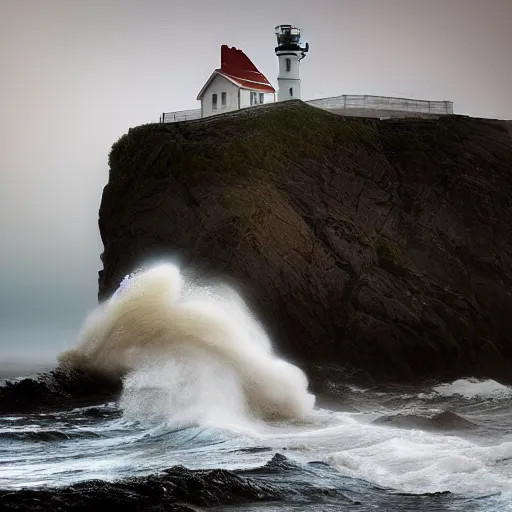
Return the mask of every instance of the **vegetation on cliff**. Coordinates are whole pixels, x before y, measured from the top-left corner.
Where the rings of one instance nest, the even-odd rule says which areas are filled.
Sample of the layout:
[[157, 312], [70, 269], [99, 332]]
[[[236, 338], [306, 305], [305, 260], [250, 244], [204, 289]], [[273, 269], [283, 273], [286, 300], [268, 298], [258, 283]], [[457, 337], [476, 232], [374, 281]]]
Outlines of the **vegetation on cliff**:
[[172, 176], [191, 184], [201, 183], [205, 179], [216, 183], [238, 178], [264, 178], [270, 174], [276, 176], [287, 171], [294, 160], [306, 158], [316, 160], [336, 148], [340, 157], [364, 143], [371, 146], [375, 141], [375, 130], [363, 123], [339, 118], [319, 109], [308, 108], [298, 101], [291, 104], [285, 111], [275, 107], [248, 110], [240, 114], [223, 116], [194, 123], [152, 124], [132, 128], [113, 145], [109, 158], [109, 165], [112, 171], [111, 179], [118, 182], [133, 183], [149, 177], [156, 179]]
[[100, 299], [111, 295], [125, 274], [154, 257], [170, 256], [194, 271], [229, 279], [243, 292], [272, 334], [281, 351], [306, 362], [334, 361], [366, 370], [375, 376], [407, 379], [437, 375], [510, 375], [512, 352], [512, 154], [511, 126], [505, 122], [448, 116], [437, 119], [382, 120], [339, 117], [296, 101], [186, 123], [146, 125], [131, 129], [113, 147], [109, 157], [110, 178], [103, 195], [100, 213], [100, 229], [105, 249], [102, 258], [104, 268], [100, 275]]

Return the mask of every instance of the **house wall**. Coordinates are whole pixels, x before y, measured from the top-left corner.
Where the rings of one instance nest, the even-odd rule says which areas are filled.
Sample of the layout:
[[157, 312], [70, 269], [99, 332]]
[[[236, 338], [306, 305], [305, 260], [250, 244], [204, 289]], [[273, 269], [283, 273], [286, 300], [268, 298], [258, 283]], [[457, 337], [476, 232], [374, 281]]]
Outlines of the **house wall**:
[[[205, 117], [239, 109], [238, 98], [238, 87], [224, 77], [217, 75], [212, 81], [206, 90], [201, 101], [202, 111], [202, 117]], [[217, 94], [217, 109], [213, 109], [212, 98], [213, 94]], [[222, 105], [222, 93], [226, 92], [226, 105]]]
[[251, 106], [250, 99], [250, 91], [246, 89], [240, 89], [240, 98], [241, 108], [245, 108]]
[[[263, 103], [268, 103], [273, 102], [273, 95], [263, 93], [263, 102], [260, 102], [260, 93], [257, 91], [251, 91], [248, 89], [240, 89], [241, 108], [244, 108], [252, 106], [259, 105]], [[251, 104], [251, 92], [255, 92], [256, 96], [255, 97], [255, 102]]]

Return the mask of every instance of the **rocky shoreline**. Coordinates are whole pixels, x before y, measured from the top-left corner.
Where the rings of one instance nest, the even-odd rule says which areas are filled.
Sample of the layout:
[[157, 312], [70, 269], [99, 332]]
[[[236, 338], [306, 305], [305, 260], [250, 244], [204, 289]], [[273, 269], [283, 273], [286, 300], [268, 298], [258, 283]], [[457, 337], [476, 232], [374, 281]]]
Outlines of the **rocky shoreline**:
[[[109, 511], [122, 508], [126, 512], [146, 511], [159, 512], [200, 512], [208, 510], [216, 511], [259, 510], [305, 510], [321, 508], [326, 511], [337, 511], [347, 508], [361, 512], [368, 512], [378, 507], [400, 511], [413, 510], [419, 507], [423, 510], [444, 510], [456, 504], [465, 510], [473, 510], [474, 500], [455, 496], [448, 492], [419, 494], [404, 494], [371, 485], [365, 482], [342, 477], [325, 464], [316, 461], [302, 468], [277, 452], [264, 466], [252, 469], [232, 471], [219, 469], [211, 470], [191, 470], [181, 466], [172, 467], [157, 474], [145, 477], [131, 478], [115, 482], [92, 480], [65, 487], [30, 489], [11, 491], [0, 490], [0, 508], [5, 511], [90, 511]], [[318, 486], [311, 483], [313, 477], [323, 476], [323, 486]]]

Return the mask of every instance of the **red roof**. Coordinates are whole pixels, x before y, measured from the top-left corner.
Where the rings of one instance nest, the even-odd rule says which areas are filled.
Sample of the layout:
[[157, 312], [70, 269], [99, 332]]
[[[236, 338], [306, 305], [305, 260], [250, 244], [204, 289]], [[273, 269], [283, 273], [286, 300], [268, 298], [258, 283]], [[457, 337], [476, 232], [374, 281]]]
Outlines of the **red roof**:
[[261, 92], [275, 93], [275, 90], [267, 79], [255, 66], [250, 59], [246, 56], [244, 52], [235, 48], [231, 48], [226, 45], [221, 45], [221, 68], [216, 70], [220, 74], [236, 82], [241, 87], [260, 91]]

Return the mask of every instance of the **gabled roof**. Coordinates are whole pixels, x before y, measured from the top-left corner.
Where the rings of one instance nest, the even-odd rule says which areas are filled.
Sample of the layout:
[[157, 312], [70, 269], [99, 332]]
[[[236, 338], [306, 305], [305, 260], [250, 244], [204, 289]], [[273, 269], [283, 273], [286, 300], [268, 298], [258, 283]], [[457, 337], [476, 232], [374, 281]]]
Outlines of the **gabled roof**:
[[221, 68], [215, 70], [210, 77], [199, 93], [196, 99], [200, 100], [213, 79], [218, 75], [222, 76], [238, 87], [266, 93], [275, 93], [276, 91], [264, 75], [259, 71], [248, 57], [240, 50], [235, 48], [231, 48], [226, 45], [221, 45]]

